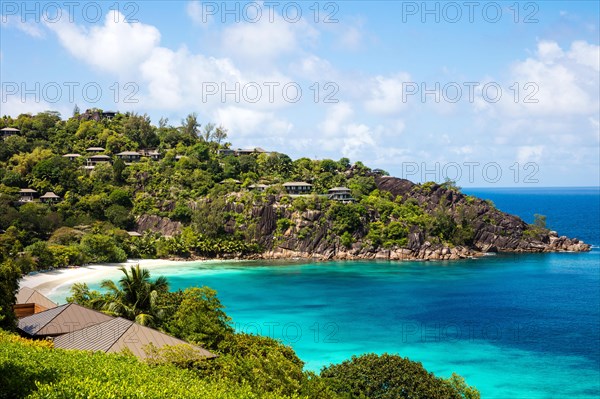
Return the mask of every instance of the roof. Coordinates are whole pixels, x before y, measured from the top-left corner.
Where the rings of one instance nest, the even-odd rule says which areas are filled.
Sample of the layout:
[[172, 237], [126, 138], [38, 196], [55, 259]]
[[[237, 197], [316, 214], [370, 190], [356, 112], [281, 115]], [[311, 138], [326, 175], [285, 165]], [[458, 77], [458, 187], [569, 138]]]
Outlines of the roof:
[[150, 344], [158, 348], [161, 348], [167, 345], [171, 346], [180, 345], [188, 345], [197, 351], [199, 355], [209, 358], [213, 358], [217, 356], [200, 347], [192, 345], [184, 341], [168, 335], [154, 329], [140, 325], [124, 318], [118, 317], [105, 322], [98, 324], [54, 338], [54, 348], [100, 351], [109, 353], [120, 352], [126, 348], [139, 358], [147, 358], [144, 348]]
[[20, 319], [18, 323], [18, 329], [30, 336], [52, 336], [59, 335], [82, 329], [97, 324], [113, 319], [113, 317], [97, 311], [89, 309], [74, 303], [69, 303]]
[[110, 159], [111, 157], [107, 155], [91, 155], [93, 156], [89, 156], [88, 159]]
[[26, 188], [27, 189], [22, 189], [18, 191], [21, 193], [37, 193], [37, 191], [32, 189]]
[[129, 236], [140, 237], [143, 235], [136, 231], [127, 231], [127, 233]]
[[40, 197], [40, 199], [59, 199], [60, 197], [54, 193], [52, 192], [46, 192], [45, 194]]
[[287, 182], [283, 184], [284, 187], [293, 186], [311, 186], [312, 188], [312, 184], [311, 184], [304, 182]]
[[57, 304], [52, 301], [43, 295], [38, 291], [28, 287], [21, 287], [17, 293], [16, 298], [16, 304], [20, 304], [35, 303], [49, 309], [57, 307]]
[[90, 147], [85, 150], [87, 151], [102, 151], [106, 150], [102, 147]]
[[352, 191], [349, 188], [345, 187], [335, 187], [330, 189], [329, 188], [328, 192], [341, 191]]
[[16, 128], [8, 127], [0, 129], [0, 131], [7, 132], [20, 132], [20, 130]]
[[73, 153], [71, 154], [66, 154], [62, 156], [64, 157], [78, 157], [82, 156], [79, 154]]
[[265, 184], [253, 184], [247, 187], [251, 188], [268, 188], [269, 186]]
[[142, 155], [138, 152], [132, 151], [126, 151], [116, 154], [119, 155], [133, 155], [140, 156]]

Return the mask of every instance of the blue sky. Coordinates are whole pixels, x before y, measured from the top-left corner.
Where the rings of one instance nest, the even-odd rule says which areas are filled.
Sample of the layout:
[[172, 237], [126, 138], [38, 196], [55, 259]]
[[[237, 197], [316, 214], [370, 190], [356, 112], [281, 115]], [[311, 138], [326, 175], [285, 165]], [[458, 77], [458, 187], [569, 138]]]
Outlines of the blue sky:
[[454, 179], [462, 186], [579, 186], [600, 184], [600, 90], [599, 5], [596, 1], [478, 2], [345, 1], [341, 2], [189, 2], [179, 1], [113, 2], [2, 2], [0, 8], [1, 115], [54, 109], [69, 117], [74, 107], [147, 113], [155, 124], [164, 116], [175, 126], [190, 112], [198, 112], [202, 123], [213, 122], [227, 127], [233, 147], [259, 146], [298, 157], [362, 160], [366, 164], [415, 181]]

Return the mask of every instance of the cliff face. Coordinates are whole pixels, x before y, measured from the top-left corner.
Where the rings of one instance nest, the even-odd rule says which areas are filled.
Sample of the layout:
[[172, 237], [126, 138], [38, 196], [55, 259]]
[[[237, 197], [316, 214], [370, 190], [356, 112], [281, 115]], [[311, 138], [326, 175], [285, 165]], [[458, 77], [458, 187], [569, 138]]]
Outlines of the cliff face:
[[[276, 195], [267, 196], [264, 201], [249, 206], [232, 200], [223, 209], [228, 215], [244, 215], [242, 224], [231, 216], [224, 225], [225, 232], [231, 236], [240, 231], [246, 231], [246, 237], [259, 243], [264, 252], [253, 257], [268, 259], [311, 258], [324, 260], [335, 259], [429, 260], [451, 260], [479, 256], [489, 252], [533, 252], [588, 251], [590, 246], [578, 240], [559, 236], [554, 232], [529, 225], [518, 217], [501, 212], [489, 202], [463, 194], [453, 188], [435, 184], [419, 185], [406, 180], [391, 177], [375, 176], [375, 183], [380, 192], [388, 192], [394, 202], [399, 204], [408, 203], [415, 205], [431, 220], [436, 220], [440, 214], [454, 227], [458, 226], [469, 234], [457, 244], [450, 244], [448, 240], [432, 233], [432, 228], [417, 224], [409, 225], [404, 241], [397, 241], [392, 245], [373, 244], [372, 239], [368, 236], [371, 223], [380, 222], [383, 218], [375, 208], [369, 208], [361, 215], [359, 224], [353, 230], [351, 236], [343, 240], [328, 207], [317, 201], [315, 208], [301, 210]], [[154, 216], [142, 216], [138, 221], [138, 231], [148, 230], [159, 231], [165, 235], [174, 235], [181, 231], [182, 224]]]
[[[458, 259], [481, 255], [487, 252], [533, 252], [588, 251], [591, 247], [579, 240], [560, 237], [555, 232], [544, 230], [536, 231], [534, 236], [529, 225], [518, 217], [501, 212], [488, 202], [471, 197], [439, 185], [430, 186], [427, 190], [407, 180], [389, 177], [376, 177], [376, 183], [379, 190], [389, 192], [395, 197], [400, 196], [404, 199], [411, 198], [432, 215], [441, 204], [457, 222], [466, 211], [470, 216], [469, 224], [473, 230], [471, 245], [452, 246], [427, 241], [424, 231], [415, 226], [409, 231], [407, 246], [386, 248], [372, 246], [366, 238], [366, 232], [363, 228], [354, 234], [355, 242], [348, 247], [341, 244], [339, 237], [331, 234], [332, 222], [323, 211], [317, 210], [295, 211], [274, 201], [254, 208], [252, 212], [258, 218], [258, 233], [256, 237], [266, 250], [261, 257], [268, 258], [310, 257], [321, 259], [382, 259], [395, 260], [410, 259], [433, 260], [447, 260]], [[294, 224], [284, 232], [276, 233], [277, 215], [290, 219]], [[378, 220], [379, 215], [375, 213], [368, 213], [364, 224]], [[301, 234], [307, 230], [309, 234]]]

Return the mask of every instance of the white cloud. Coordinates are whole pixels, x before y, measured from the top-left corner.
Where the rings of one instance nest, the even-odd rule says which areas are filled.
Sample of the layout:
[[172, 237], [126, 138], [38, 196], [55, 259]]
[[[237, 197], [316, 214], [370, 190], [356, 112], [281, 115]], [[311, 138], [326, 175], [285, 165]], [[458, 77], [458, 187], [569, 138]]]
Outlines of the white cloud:
[[345, 102], [340, 102], [329, 107], [325, 120], [321, 122], [318, 126], [319, 130], [323, 132], [326, 136], [332, 136], [338, 134], [342, 130], [343, 126], [353, 115], [353, 110], [350, 104]]
[[226, 55], [232, 58], [262, 65], [267, 64], [286, 54], [292, 54], [300, 50], [302, 45], [313, 43], [320, 33], [304, 20], [293, 23], [287, 21], [274, 12], [272, 21], [268, 16], [264, 16], [254, 23], [250, 22], [243, 22], [227, 26], [222, 32], [222, 49]]
[[595, 45], [582, 41], [576, 41], [572, 43], [571, 48], [568, 54], [568, 58], [575, 60], [578, 64], [588, 66], [592, 68], [597, 72], [600, 72], [600, 46]]
[[377, 76], [370, 81], [370, 94], [364, 105], [367, 110], [372, 113], [382, 115], [390, 115], [398, 113], [406, 108], [408, 96], [404, 102], [403, 94], [407, 84], [413, 81], [408, 73], [398, 73], [389, 77]]
[[210, 13], [205, 13], [204, 5], [199, 1], [190, 1], [186, 7], [186, 12], [189, 18], [196, 24], [202, 26], [206, 26], [211, 22], [213, 17]]
[[13, 27], [26, 34], [29, 36], [36, 38], [44, 38], [45, 34], [41, 27], [40, 23], [38, 22], [24, 20], [21, 16], [17, 15], [0, 15], [4, 25], [8, 27]]
[[544, 145], [536, 145], [534, 146], [519, 146], [517, 149], [517, 154], [516, 158], [519, 163], [524, 164], [528, 162], [540, 162], [544, 151]]
[[540, 60], [547, 63], [551, 63], [555, 60], [564, 56], [564, 52], [556, 42], [548, 41], [541, 41], [538, 45], [537, 54]]
[[160, 32], [153, 26], [140, 23], [127, 23], [123, 15], [117, 11], [110, 11], [106, 16], [104, 24], [99, 26], [94, 26], [88, 29], [69, 22], [66, 17], [55, 23], [46, 25], [57, 34], [62, 45], [75, 57], [102, 71], [106, 71], [120, 75], [136, 73], [139, 63], [148, 58], [160, 41]]
[[538, 44], [537, 56], [516, 63], [510, 68], [511, 80], [504, 85], [502, 99], [497, 105], [491, 104], [483, 108], [492, 108], [501, 115], [506, 115], [531, 118], [536, 116], [563, 117], [571, 115], [586, 115], [596, 113], [600, 106], [599, 91], [599, 69], [600, 47], [583, 42], [574, 42], [569, 51], [564, 51], [554, 42], [543, 41]]
[[355, 159], [364, 153], [367, 148], [364, 147], [375, 146], [376, 142], [370, 128], [363, 124], [351, 124], [346, 127], [346, 133], [343, 139], [342, 154], [346, 157]]
[[292, 124], [284, 119], [276, 116], [275, 113], [259, 111], [237, 106], [225, 106], [217, 109], [213, 114], [213, 118], [215, 122], [228, 128], [230, 132], [234, 133], [236, 138], [240, 138], [243, 141], [254, 140], [254, 143], [263, 141], [267, 138], [282, 138], [287, 136], [293, 128]]

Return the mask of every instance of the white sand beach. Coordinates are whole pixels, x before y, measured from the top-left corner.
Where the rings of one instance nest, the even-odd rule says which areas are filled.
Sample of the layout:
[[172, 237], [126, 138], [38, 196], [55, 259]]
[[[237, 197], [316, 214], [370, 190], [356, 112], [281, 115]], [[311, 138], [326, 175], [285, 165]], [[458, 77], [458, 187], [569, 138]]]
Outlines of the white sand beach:
[[138, 264], [142, 267], [149, 269], [155, 267], [168, 265], [170, 263], [182, 263], [168, 260], [156, 259], [132, 259], [124, 263], [104, 264], [93, 264], [79, 267], [63, 268], [47, 272], [41, 272], [23, 277], [20, 282], [20, 287], [29, 287], [37, 290], [47, 296], [52, 297], [55, 291], [62, 287], [66, 287], [78, 282], [84, 282], [90, 280], [97, 280], [112, 277], [118, 274], [118, 266], [129, 266]]

